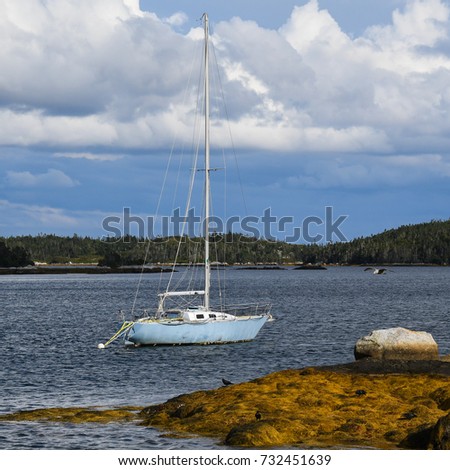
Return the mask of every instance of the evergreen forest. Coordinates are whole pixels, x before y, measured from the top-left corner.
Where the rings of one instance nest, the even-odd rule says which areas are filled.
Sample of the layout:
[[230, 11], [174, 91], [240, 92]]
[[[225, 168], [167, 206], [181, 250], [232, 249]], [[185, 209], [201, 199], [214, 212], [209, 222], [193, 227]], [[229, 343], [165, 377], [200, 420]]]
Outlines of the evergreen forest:
[[[271, 241], [249, 237], [239, 233], [219, 234], [212, 234], [211, 261], [220, 263], [237, 264], [335, 264], [350, 265], [427, 264], [446, 265], [450, 264], [450, 219], [445, 221], [434, 221], [391, 229], [372, 236], [356, 238], [351, 241], [325, 244], [290, 244], [280, 241]], [[0, 267], [7, 267], [31, 265], [35, 263], [58, 264], [95, 264], [113, 267], [148, 264], [170, 264], [177, 254], [178, 263], [202, 262], [202, 239], [184, 237], [180, 245], [180, 237], [157, 238], [150, 240], [132, 237], [102, 239], [75, 235], [71, 236], [60, 236], [52, 234], [42, 234], [35, 236], [0, 237]]]

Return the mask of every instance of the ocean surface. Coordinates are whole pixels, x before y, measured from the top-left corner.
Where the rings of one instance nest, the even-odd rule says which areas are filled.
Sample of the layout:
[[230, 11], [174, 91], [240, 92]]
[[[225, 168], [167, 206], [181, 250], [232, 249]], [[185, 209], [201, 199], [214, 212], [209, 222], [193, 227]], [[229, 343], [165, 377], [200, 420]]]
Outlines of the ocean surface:
[[[104, 350], [97, 349], [97, 344], [110, 338], [119, 326], [118, 310], [130, 311], [140, 275], [112, 275], [80, 274], [0, 276], [0, 358], [0, 414], [47, 407], [94, 406], [109, 408], [128, 405], [143, 406], [162, 402], [174, 396], [201, 389], [213, 389], [221, 386], [221, 377], [236, 382], [248, 381], [277, 370], [309, 366], [352, 362], [355, 342], [375, 329], [399, 326], [431, 333], [438, 344], [441, 354], [450, 354], [450, 267], [399, 267], [384, 275], [373, 275], [358, 267], [334, 267], [323, 271], [226, 269], [219, 272], [226, 277], [227, 299], [240, 303], [255, 299], [272, 303], [275, 321], [266, 324], [252, 343], [205, 346], [126, 348], [120, 340]], [[63, 424], [28, 422], [0, 422], [0, 449], [208, 449], [221, 448], [217, 442], [202, 438], [176, 439], [166, 436], [160, 431], [132, 424]], [[136, 306], [137, 313], [154, 304], [158, 287], [170, 274], [145, 274], [143, 278]]]

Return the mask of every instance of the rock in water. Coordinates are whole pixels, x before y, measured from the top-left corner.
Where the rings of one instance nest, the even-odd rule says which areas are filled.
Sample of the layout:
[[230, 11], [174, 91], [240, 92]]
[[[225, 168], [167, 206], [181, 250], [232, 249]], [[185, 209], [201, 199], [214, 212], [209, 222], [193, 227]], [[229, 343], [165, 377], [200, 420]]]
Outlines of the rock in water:
[[438, 347], [431, 334], [424, 332], [418, 332], [399, 327], [374, 331], [369, 335], [358, 340], [355, 346], [354, 352], [356, 360], [368, 357], [381, 360], [438, 360]]

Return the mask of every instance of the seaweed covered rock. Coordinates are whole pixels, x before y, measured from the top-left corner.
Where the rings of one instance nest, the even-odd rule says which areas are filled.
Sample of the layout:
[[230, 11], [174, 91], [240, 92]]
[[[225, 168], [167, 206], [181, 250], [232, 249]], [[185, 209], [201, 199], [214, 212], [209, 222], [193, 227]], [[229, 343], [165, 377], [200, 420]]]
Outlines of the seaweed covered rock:
[[431, 397], [437, 404], [438, 408], [444, 411], [450, 411], [450, 385], [448, 385], [435, 390], [435, 391], [431, 396]]
[[143, 408], [128, 407], [110, 410], [100, 408], [53, 408], [22, 411], [0, 416], [0, 421], [33, 421], [106, 424], [113, 422], [134, 422], [140, 425], [156, 427], [178, 437], [197, 435], [214, 438], [229, 446], [257, 448], [289, 447], [358, 448], [399, 449], [450, 449], [450, 363], [441, 361], [383, 361], [368, 359], [346, 364], [276, 372], [249, 382], [230, 385], [213, 390], [199, 391], [175, 397], [164, 403]]
[[125, 407], [113, 409], [102, 409], [86, 407], [70, 407], [66, 408], [48, 408], [19, 411], [4, 415], [0, 415], [0, 421], [35, 421], [54, 422], [78, 424], [85, 423], [96, 423], [105, 424], [115, 422], [125, 422], [137, 420], [137, 413], [142, 408], [134, 407]]
[[430, 442], [429, 448], [437, 450], [450, 450], [450, 414], [449, 414], [439, 419], [437, 423], [431, 431]]
[[[341, 448], [372, 447], [382, 449], [408, 448], [417, 449], [429, 448], [432, 427], [447, 413], [446, 408], [450, 382], [448, 369], [436, 368], [440, 372], [423, 373], [422, 363], [409, 364], [405, 361], [396, 361], [391, 373], [378, 370], [383, 361], [356, 361], [355, 365], [365, 364], [363, 370], [349, 365], [345, 367], [309, 368], [277, 372], [253, 381], [185, 395], [170, 400], [164, 404], [146, 408], [141, 414], [142, 424], [178, 433], [194, 434], [216, 438], [227, 445], [241, 447], [272, 447], [291, 446]], [[425, 361], [425, 365], [440, 361]], [[414, 365], [420, 372], [415, 372]]]
[[383, 329], [374, 331], [370, 334], [358, 340], [355, 346], [354, 353], [357, 360], [369, 357], [380, 360], [438, 360], [438, 346], [430, 333], [413, 331], [399, 327], [397, 328]]
[[286, 439], [282, 432], [281, 433], [274, 427], [274, 423], [263, 421], [259, 421], [251, 423], [237, 426], [232, 428], [225, 439], [225, 444], [232, 446], [245, 447], [260, 447], [267, 446], [269, 442], [271, 446], [282, 446], [286, 441]]

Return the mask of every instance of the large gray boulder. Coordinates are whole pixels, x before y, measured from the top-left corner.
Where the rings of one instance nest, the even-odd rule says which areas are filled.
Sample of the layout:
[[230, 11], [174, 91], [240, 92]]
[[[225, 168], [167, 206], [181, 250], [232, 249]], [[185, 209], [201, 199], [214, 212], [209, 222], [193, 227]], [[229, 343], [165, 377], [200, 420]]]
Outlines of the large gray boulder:
[[354, 353], [357, 360], [369, 357], [374, 359], [385, 360], [438, 360], [438, 346], [430, 333], [413, 331], [399, 327], [387, 329], [376, 330], [356, 342]]

